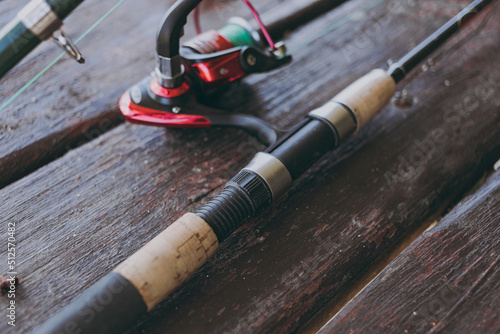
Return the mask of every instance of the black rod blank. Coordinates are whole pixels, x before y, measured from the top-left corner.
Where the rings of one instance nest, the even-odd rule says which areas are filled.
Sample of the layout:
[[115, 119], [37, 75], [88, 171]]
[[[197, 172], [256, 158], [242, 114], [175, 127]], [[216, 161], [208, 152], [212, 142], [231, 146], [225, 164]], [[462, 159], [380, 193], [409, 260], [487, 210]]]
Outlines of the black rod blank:
[[394, 79], [397, 83], [403, 79], [407, 73], [417, 66], [420, 62], [426, 58], [464, 25], [473, 16], [483, 9], [492, 0], [475, 0], [454, 17], [436, 31], [417, 46], [404, 56], [397, 62], [391, 65], [388, 72]]

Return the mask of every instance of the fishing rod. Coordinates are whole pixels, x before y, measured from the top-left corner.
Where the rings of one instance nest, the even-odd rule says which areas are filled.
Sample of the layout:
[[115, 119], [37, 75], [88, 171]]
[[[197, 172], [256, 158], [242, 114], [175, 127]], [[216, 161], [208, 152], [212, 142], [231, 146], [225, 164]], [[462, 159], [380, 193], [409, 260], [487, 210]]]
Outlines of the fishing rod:
[[32, 0], [23, 8], [18, 13], [0, 32], [0, 79], [5, 74], [30, 52], [43, 41], [50, 38], [60, 47], [79, 63], [84, 63], [84, 59], [82, 55], [68, 35], [60, 29], [64, 19], [84, 0]]
[[288, 190], [296, 179], [327, 152], [335, 148], [348, 137], [356, 133], [388, 103], [396, 91], [396, 84], [403, 79], [408, 72], [429, 55], [464, 24], [471, 15], [477, 13], [492, 0], [475, 0], [457, 15], [387, 70], [375, 69], [348, 86], [324, 105], [308, 113], [307, 117], [294, 128], [274, 142], [266, 151], [258, 153], [225, 187], [220, 193], [194, 213], [187, 213], [110, 272], [34, 332], [39, 333], [60, 333], [67, 332], [90, 333], [121, 333], [131, 326], [144, 314], [153, 308], [213, 256], [222, 242], [241, 225], [270, 205]]

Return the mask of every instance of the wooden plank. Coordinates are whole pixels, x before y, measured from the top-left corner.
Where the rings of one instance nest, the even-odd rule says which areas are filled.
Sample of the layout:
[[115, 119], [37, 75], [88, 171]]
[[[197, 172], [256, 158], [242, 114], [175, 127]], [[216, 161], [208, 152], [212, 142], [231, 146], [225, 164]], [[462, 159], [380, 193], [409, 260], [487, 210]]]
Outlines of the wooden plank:
[[[106, 132], [123, 121], [116, 102], [124, 91], [155, 68], [155, 42], [156, 30], [164, 14], [173, 0], [159, 2], [151, 1], [126, 1], [78, 45], [87, 60], [85, 65], [78, 64], [66, 56], [13, 102], [0, 112], [0, 187], [5, 186], [76, 147]], [[320, 14], [316, 8], [330, 9], [346, 0], [289, 0], [290, 5], [284, 6], [281, 1], [256, 0], [253, 5], [262, 10], [274, 36], [279, 36], [287, 29], [296, 27]], [[0, 101], [1, 106], [60, 53], [60, 49], [48, 42], [43, 44], [1, 80]], [[87, 0], [68, 17], [64, 26], [66, 32], [75, 39], [103, 15], [118, 0]], [[238, 15], [252, 20], [251, 14], [241, 0], [229, 0], [223, 1], [207, 0], [202, 7], [202, 25], [204, 29], [219, 28], [232, 16]], [[7, 0], [0, 3], [0, 26], [5, 25], [25, 3], [20, 1]], [[195, 36], [192, 22], [187, 23], [184, 38]]]
[[[165, 327], [174, 332], [254, 332], [293, 331], [303, 324], [330, 299], [362, 273], [374, 259], [385, 254], [404, 232], [411, 231], [474, 183], [490, 165], [499, 152], [498, 86], [498, 14], [500, 6], [496, 4], [483, 13], [481, 22], [487, 23], [480, 32], [475, 32], [472, 25], [451, 41], [427, 63], [428, 71], [418, 70], [402, 86], [419, 102], [404, 111], [390, 105], [369, 126], [337, 152], [328, 155], [297, 183], [286, 198], [245, 226], [221, 245], [221, 252], [197, 274], [152, 312], [134, 331], [163, 332]], [[237, 130], [164, 130], [132, 125], [122, 125], [0, 191], [2, 219], [18, 225], [19, 269], [23, 281], [18, 293], [19, 313], [28, 320], [19, 324], [22, 330], [31, 329], [51, 315], [186, 211], [191, 211], [212, 196], [262, 145]], [[356, 19], [295, 53], [294, 63], [269, 75], [254, 75], [227, 93], [218, 103], [227, 108], [259, 114], [284, 127], [326, 101], [350, 81], [391, 57], [397, 57], [459, 10], [466, 1], [441, 4], [427, 1], [388, 9], [389, 2], [369, 10], [356, 12]], [[355, 0], [290, 35], [290, 47], [294, 47], [359, 9], [371, 5], [371, 1]], [[469, 103], [474, 96], [478, 103], [473, 109]], [[420, 161], [413, 156], [419, 150], [423, 156]], [[6, 323], [0, 323], [0, 330], [7, 331]], [[431, 140], [428, 150], [420, 149]]]
[[500, 172], [495, 172], [481, 188], [462, 201], [433, 228], [425, 233], [400, 255], [318, 333], [390, 333], [394, 332], [417, 333], [497, 333], [500, 327], [500, 303], [498, 297], [500, 293], [500, 227], [498, 223], [500, 219]]

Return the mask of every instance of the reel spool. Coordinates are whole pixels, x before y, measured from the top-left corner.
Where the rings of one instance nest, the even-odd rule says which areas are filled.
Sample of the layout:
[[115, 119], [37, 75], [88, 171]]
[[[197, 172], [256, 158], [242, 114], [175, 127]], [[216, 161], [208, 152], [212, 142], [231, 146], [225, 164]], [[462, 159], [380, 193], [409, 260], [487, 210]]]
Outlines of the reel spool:
[[253, 30], [250, 25], [245, 19], [238, 17], [232, 17], [224, 27], [218, 30], [210, 30], [198, 35], [189, 41], [183, 44], [183, 47], [191, 49], [195, 52], [201, 54], [207, 54], [221, 51], [236, 47], [251, 46], [265, 48], [261, 43], [260, 36], [257, 31]]
[[193, 81], [197, 81], [198, 86], [195, 90], [199, 95], [211, 90], [216, 89], [228, 83], [243, 77], [247, 74], [242, 67], [239, 60], [241, 49], [250, 47], [265, 51], [264, 47], [261, 43], [260, 37], [257, 31], [253, 30], [248, 22], [242, 18], [238, 17], [232, 17], [224, 27], [218, 30], [210, 30], [195, 37], [182, 45], [180, 52], [186, 69], [187, 74]]

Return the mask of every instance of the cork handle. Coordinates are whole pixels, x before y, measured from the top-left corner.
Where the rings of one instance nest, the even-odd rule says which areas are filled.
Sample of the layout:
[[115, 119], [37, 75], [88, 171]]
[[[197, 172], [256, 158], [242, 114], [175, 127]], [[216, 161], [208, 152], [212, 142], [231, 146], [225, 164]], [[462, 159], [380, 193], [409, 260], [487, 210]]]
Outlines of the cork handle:
[[381, 69], [375, 69], [370, 72], [353, 83], [346, 88], [332, 99], [332, 101], [339, 102], [349, 107], [354, 114], [357, 122], [356, 132], [358, 131], [370, 121], [390, 100], [394, 94], [396, 89], [396, 84], [393, 78], [385, 71]]
[[149, 311], [205, 263], [218, 249], [218, 240], [212, 229], [203, 219], [192, 213], [188, 213], [175, 222], [113, 270], [133, 284], [142, 297]]

